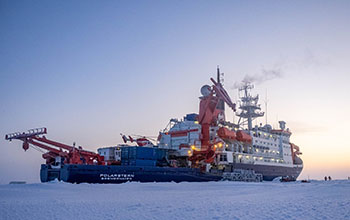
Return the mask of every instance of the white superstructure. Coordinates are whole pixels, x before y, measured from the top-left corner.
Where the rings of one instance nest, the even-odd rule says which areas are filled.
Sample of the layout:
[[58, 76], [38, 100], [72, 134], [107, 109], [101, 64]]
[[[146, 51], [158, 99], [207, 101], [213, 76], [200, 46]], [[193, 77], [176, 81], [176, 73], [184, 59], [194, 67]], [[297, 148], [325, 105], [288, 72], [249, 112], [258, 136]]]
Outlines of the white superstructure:
[[[214, 161], [210, 163], [211, 167], [221, 170], [232, 170], [237, 167], [244, 169], [253, 169], [258, 172], [264, 173], [264, 177], [275, 176], [274, 172], [281, 176], [291, 176], [296, 179], [302, 169], [303, 165], [302, 160], [297, 156], [301, 154], [298, 147], [290, 142], [291, 131], [287, 128], [285, 121], [279, 121], [279, 129], [274, 129], [269, 124], [252, 127], [253, 120], [264, 115], [258, 103], [259, 99], [258, 95], [252, 96], [250, 90], [255, 87], [249, 83], [244, 83], [239, 90], [241, 94], [239, 104], [240, 111], [235, 114], [240, 117], [237, 124], [232, 123], [221, 120], [217, 122], [215, 126], [210, 126], [209, 132], [210, 142], [214, 143], [215, 157]], [[188, 114], [181, 120], [172, 119], [166, 129], [159, 134], [158, 143], [160, 148], [172, 149], [174, 156], [191, 157], [194, 151], [203, 150], [201, 147], [201, 126], [198, 122], [198, 114]]]

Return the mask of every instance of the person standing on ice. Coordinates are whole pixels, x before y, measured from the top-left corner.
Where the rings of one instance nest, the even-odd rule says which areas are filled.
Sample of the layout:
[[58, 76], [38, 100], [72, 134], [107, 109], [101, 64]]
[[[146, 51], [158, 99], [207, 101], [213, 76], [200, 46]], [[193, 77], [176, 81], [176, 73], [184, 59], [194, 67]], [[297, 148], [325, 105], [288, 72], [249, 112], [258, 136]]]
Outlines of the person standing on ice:
[[330, 176], [328, 176], [328, 180], [331, 181], [332, 180]]
[[324, 177], [325, 181], [327, 181], [327, 176]]

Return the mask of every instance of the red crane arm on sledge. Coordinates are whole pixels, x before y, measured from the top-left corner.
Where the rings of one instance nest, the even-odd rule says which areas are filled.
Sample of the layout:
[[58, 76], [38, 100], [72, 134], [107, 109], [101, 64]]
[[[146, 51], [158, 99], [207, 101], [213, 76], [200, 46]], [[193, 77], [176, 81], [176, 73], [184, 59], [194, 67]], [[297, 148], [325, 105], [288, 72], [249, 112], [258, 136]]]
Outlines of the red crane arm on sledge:
[[84, 150], [80, 147], [76, 148], [71, 146], [47, 139], [45, 136], [41, 137], [38, 135], [47, 134], [47, 128], [40, 128], [38, 129], [32, 129], [27, 132], [21, 132], [23, 133], [18, 132], [6, 135], [5, 139], [10, 141], [16, 139], [23, 141], [23, 149], [26, 150], [29, 148], [29, 144], [36, 146], [49, 152], [43, 154], [43, 158], [47, 159], [47, 163], [50, 163], [50, 158], [54, 159], [56, 156], [60, 156], [66, 158], [66, 162], [70, 164], [93, 164], [95, 159], [99, 165], [104, 163], [104, 157], [96, 153]]
[[25, 141], [27, 142], [28, 142], [28, 143], [43, 149], [56, 154], [57, 154], [58, 156], [61, 151], [56, 149], [43, 144], [35, 141], [31, 138], [29, 138]]
[[93, 156], [97, 155], [96, 153], [88, 151], [78, 148], [77, 148], [64, 144], [54, 141], [50, 140], [45, 137], [42, 137], [34, 136], [33, 139], [46, 143], [52, 145], [56, 147], [65, 149], [69, 151], [73, 151], [74, 149], [79, 150], [79, 153], [83, 155], [89, 156]]

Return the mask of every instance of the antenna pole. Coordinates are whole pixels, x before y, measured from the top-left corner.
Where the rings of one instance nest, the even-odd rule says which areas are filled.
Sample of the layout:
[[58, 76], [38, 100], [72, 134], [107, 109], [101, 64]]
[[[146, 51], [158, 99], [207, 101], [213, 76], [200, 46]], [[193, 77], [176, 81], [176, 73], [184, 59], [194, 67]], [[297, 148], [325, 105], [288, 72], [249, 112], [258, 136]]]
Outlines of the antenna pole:
[[217, 81], [220, 85], [220, 74], [219, 65], [217, 65]]
[[264, 116], [264, 112], [259, 111], [261, 110], [259, 103], [258, 105], [259, 96], [258, 95], [254, 96], [252, 96], [250, 92], [252, 88], [254, 88], [253, 84], [252, 84], [248, 82], [244, 82], [244, 84], [238, 89], [239, 93], [243, 92], [243, 95], [240, 95], [240, 107], [238, 107], [242, 110], [236, 115], [240, 117], [239, 121], [239, 123], [242, 118], [243, 120], [242, 124], [246, 122], [248, 126], [248, 130], [252, 130], [252, 124], [253, 120], [259, 117], [263, 117]]
[[267, 93], [267, 88], [266, 88], [265, 103], [265, 124], [267, 124], [267, 111], [268, 109], [267, 108], [268, 104], [268, 100], [267, 96], [268, 98]]

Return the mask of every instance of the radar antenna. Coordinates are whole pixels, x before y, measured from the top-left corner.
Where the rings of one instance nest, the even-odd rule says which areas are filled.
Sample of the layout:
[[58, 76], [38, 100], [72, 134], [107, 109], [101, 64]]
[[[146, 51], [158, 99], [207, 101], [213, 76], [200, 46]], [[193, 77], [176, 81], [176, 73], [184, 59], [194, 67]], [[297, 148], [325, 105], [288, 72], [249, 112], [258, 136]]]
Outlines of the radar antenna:
[[251, 91], [254, 87], [254, 85], [249, 82], [243, 82], [243, 83], [239, 89], [239, 96], [240, 102], [239, 100], [240, 105], [239, 108], [241, 111], [237, 113], [237, 117], [238, 115], [240, 117], [238, 122], [239, 126], [243, 126], [247, 124], [249, 130], [252, 130], [252, 121], [257, 118], [260, 117], [264, 116], [264, 112], [260, 112], [261, 108], [259, 103], [258, 105], [259, 95], [253, 96], [251, 95]]

